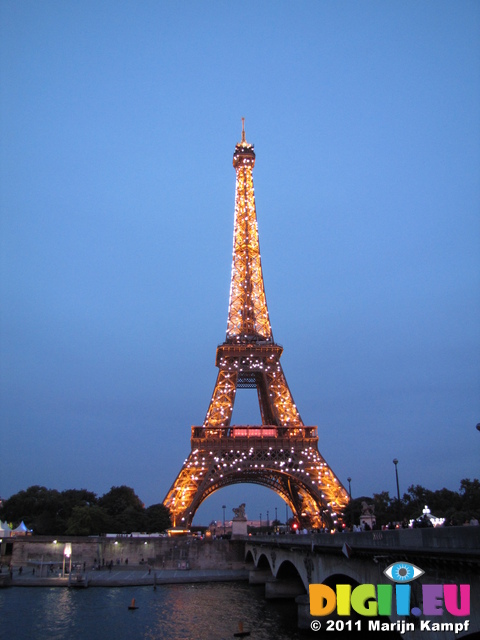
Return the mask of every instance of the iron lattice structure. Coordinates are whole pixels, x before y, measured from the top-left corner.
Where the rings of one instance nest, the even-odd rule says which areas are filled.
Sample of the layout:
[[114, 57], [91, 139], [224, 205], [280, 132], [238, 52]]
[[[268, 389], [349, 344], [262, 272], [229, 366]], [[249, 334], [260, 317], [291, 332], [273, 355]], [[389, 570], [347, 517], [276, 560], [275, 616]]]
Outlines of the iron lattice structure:
[[[225, 486], [240, 483], [255, 483], [272, 489], [284, 499], [301, 525], [311, 527], [332, 527], [336, 525], [348, 500], [348, 493], [318, 451], [317, 427], [304, 425], [289, 389], [280, 361], [283, 348], [274, 342], [266, 301], [261, 263], [253, 180], [255, 157], [253, 145], [247, 142], [242, 126], [242, 141], [236, 145], [233, 160], [236, 176], [236, 190], [233, 259], [226, 341], [217, 347], [216, 364], [219, 370], [211, 401], [203, 425], [192, 427], [191, 450], [163, 503], [171, 512], [174, 527], [189, 527], [197, 509], [208, 496]], [[257, 388], [262, 425], [230, 425], [236, 394], [238, 388]]]

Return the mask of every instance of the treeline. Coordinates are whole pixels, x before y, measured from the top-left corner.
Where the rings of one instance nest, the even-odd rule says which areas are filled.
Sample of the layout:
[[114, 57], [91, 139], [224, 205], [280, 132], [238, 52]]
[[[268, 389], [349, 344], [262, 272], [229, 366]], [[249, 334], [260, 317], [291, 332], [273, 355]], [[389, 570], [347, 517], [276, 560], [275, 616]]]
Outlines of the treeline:
[[125, 486], [113, 487], [100, 498], [94, 493], [85, 489], [69, 489], [61, 492], [36, 485], [11, 496], [3, 502], [0, 512], [0, 519], [16, 527], [21, 521], [37, 535], [74, 535], [83, 536], [110, 533], [130, 533], [134, 531], [150, 533], [161, 533], [171, 526], [170, 514], [167, 508], [161, 503], [146, 508], [132, 488]]
[[362, 509], [362, 502], [373, 505], [377, 526], [388, 525], [389, 522], [400, 522], [406, 520], [419, 519], [426, 505], [434, 516], [446, 518], [447, 524], [454, 525], [462, 525], [474, 518], [480, 519], [480, 483], [478, 479], [463, 479], [460, 483], [460, 490], [456, 492], [445, 488], [435, 491], [429, 490], [419, 485], [410, 486], [399, 502], [397, 496], [391, 497], [388, 492], [382, 492], [369, 497], [362, 496], [351, 500], [345, 511], [345, 520], [347, 525], [358, 524]]
[[[0, 519], [9, 523], [15, 528], [21, 521], [37, 535], [97, 535], [105, 533], [130, 533], [134, 531], [150, 533], [161, 533], [171, 526], [170, 512], [161, 502], [146, 508], [132, 488], [125, 486], [113, 487], [101, 497], [85, 489], [72, 489], [61, 492], [36, 485], [18, 493], [5, 500], [0, 508]], [[462, 479], [458, 493], [444, 488], [434, 492], [419, 485], [412, 485], [399, 501], [396, 496], [392, 497], [386, 491], [376, 494], [372, 497], [364, 496], [352, 499], [345, 509], [344, 518], [348, 526], [359, 523], [363, 502], [373, 505], [377, 528], [392, 522], [407, 521], [421, 517], [426, 505], [433, 515], [446, 518], [448, 524], [461, 525], [473, 518], [480, 519], [480, 480]]]

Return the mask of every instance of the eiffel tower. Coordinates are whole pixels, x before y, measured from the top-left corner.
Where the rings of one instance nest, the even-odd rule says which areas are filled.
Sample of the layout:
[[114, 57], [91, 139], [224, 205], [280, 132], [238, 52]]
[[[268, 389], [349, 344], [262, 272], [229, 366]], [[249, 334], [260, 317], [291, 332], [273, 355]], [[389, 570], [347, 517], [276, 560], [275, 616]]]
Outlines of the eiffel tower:
[[[270, 488], [283, 498], [302, 527], [333, 528], [339, 526], [342, 511], [348, 501], [348, 494], [318, 450], [317, 427], [304, 425], [293, 399], [280, 363], [283, 348], [274, 341], [267, 307], [260, 255], [253, 178], [255, 159], [254, 146], [246, 141], [244, 123], [242, 118], [242, 136], [234, 151], [233, 163], [236, 173], [236, 189], [233, 258], [226, 340], [216, 349], [216, 365], [219, 370], [214, 390], [203, 426], [192, 426], [191, 451], [163, 502], [171, 514], [174, 527], [190, 527], [196, 510], [207, 497], [221, 488], [238, 483], [254, 483]], [[232, 425], [231, 420], [237, 388], [257, 389], [261, 419], [261, 425]]]

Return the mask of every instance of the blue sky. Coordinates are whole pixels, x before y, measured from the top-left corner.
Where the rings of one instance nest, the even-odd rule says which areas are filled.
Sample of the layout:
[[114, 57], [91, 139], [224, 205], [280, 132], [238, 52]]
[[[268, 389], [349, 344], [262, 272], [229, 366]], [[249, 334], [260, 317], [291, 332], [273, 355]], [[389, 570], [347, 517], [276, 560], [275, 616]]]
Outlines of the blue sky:
[[[396, 490], [393, 458], [397, 457], [401, 493], [411, 484], [458, 490], [461, 479], [479, 476], [480, 361], [480, 5], [475, 1], [213, 2], [3, 1], [0, 6], [0, 249], [1, 497], [6, 497], [35, 483], [58, 489], [86, 487], [100, 495], [116, 484], [131, 485], [147, 505], [162, 501], [190, 450], [190, 426], [202, 424], [216, 379], [215, 348], [225, 339], [232, 250], [235, 176], [231, 157], [245, 116], [247, 137], [258, 154], [254, 179], [266, 294], [275, 340], [284, 346], [282, 366], [305, 425], [319, 425], [319, 449], [345, 486], [350, 475], [353, 496]], [[203, 504], [195, 521], [206, 523], [245, 501], [250, 519], [283, 506], [273, 493], [252, 485], [221, 490]], [[239, 391], [233, 418], [236, 423], [260, 420], [254, 391]]]

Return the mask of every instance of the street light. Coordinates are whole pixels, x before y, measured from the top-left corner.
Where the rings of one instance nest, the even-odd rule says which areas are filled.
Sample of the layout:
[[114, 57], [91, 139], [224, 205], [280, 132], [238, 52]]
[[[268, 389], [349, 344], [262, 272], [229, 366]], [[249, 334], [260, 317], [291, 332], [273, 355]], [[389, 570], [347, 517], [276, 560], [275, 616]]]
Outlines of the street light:
[[226, 532], [225, 523], [225, 513], [226, 505], [222, 505], [223, 513], [223, 532], [224, 536]]
[[64, 547], [63, 562], [63, 566], [62, 577], [64, 577], [65, 573], [65, 568], [66, 558], [70, 559], [69, 560], [69, 575], [71, 575], [72, 557], [72, 548], [71, 543], [66, 543]]
[[400, 513], [400, 494], [399, 487], [398, 470], [397, 465], [399, 460], [395, 458], [394, 457], [393, 462], [395, 466], [396, 481], [397, 491], [397, 519], [399, 519]]
[[352, 496], [351, 491], [351, 479], [352, 481], [351, 477], [348, 477], [347, 480], [349, 484], [349, 494], [350, 500]]

